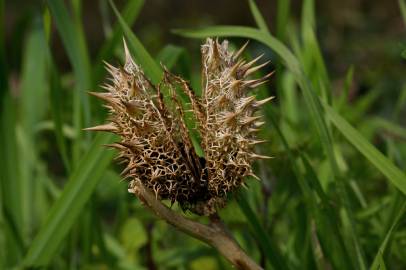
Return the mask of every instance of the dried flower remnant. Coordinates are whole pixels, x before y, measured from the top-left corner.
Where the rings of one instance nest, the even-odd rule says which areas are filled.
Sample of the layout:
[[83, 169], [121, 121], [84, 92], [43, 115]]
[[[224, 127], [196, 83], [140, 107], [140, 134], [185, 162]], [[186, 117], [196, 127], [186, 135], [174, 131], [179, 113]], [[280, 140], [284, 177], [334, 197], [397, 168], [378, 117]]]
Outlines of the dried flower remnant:
[[[107, 93], [90, 93], [105, 101], [110, 113], [110, 123], [90, 128], [87, 130], [108, 131], [120, 135], [121, 141], [108, 145], [120, 151], [119, 157], [128, 165], [121, 174], [131, 180], [130, 186], [136, 185], [139, 181], [146, 187], [153, 191], [159, 200], [169, 199], [172, 203], [178, 202], [182, 208], [200, 215], [211, 215], [226, 204], [226, 195], [244, 185], [244, 177], [249, 176], [257, 177], [253, 174], [251, 165], [255, 159], [268, 158], [254, 153], [253, 146], [264, 141], [258, 140], [255, 134], [263, 123], [255, 112], [272, 98], [259, 101], [249, 91], [266, 82], [271, 73], [260, 79], [249, 80], [247, 77], [265, 65], [254, 66], [260, 57], [246, 63], [240, 56], [246, 45], [236, 52], [229, 52], [226, 39], [221, 43], [212, 39], [208, 39], [201, 49], [202, 55], [202, 82], [203, 92], [201, 97], [197, 97], [187, 82], [165, 70], [162, 82], [157, 85], [152, 84], [133, 60], [125, 44], [124, 48], [126, 57], [124, 66], [119, 68], [106, 64], [111, 76], [111, 83], [103, 86]], [[178, 88], [188, 96], [200, 136], [204, 157], [199, 157], [195, 152], [185, 120], [184, 109], [176, 94]], [[162, 96], [164, 91], [169, 92], [169, 97]]]

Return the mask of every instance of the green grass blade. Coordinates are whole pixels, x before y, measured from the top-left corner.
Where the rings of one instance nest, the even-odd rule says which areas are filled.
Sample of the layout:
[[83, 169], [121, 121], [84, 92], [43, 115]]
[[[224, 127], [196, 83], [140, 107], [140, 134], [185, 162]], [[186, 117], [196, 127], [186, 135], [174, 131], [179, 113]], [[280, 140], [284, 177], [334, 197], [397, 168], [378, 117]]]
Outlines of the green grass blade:
[[128, 41], [128, 46], [133, 56], [135, 61], [139, 64], [144, 71], [146, 75], [150, 78], [153, 83], [157, 84], [161, 81], [162, 75], [162, 70], [160, 67], [150, 55], [134, 33], [131, 30], [121, 15], [118, 11], [112, 0], [109, 0], [111, 6], [121, 26]]
[[22, 230], [23, 212], [22, 203], [22, 192], [21, 181], [19, 175], [19, 159], [16, 138], [16, 103], [7, 90], [2, 98], [1, 103], [0, 126], [2, 132], [0, 132], [0, 153], [2, 157], [6, 157], [0, 163], [0, 186], [1, 194], [0, 198], [1, 214], [5, 224], [5, 230], [7, 229], [11, 234], [4, 234], [6, 247], [5, 260], [5, 265], [12, 265], [21, 260], [23, 244], [22, 241], [23, 237]]
[[84, 34], [81, 28], [77, 26], [77, 21], [73, 20], [69, 14], [67, 8], [62, 0], [48, 0], [47, 3], [53, 19], [59, 32], [64, 46], [73, 69], [75, 80], [75, 84], [73, 118], [75, 128], [76, 136], [73, 146], [73, 166], [76, 166], [80, 158], [83, 144], [82, 130], [83, 126], [90, 126], [90, 105], [87, 91], [91, 90], [92, 85], [92, 81], [90, 69], [90, 62], [86, 46]]
[[367, 121], [371, 125], [377, 128], [382, 130], [386, 133], [393, 137], [398, 138], [402, 140], [406, 140], [406, 128], [403, 127], [397, 124], [383, 118], [379, 117], [375, 117]]
[[21, 95], [19, 99], [18, 113], [19, 117], [17, 124], [17, 136], [19, 170], [21, 190], [13, 196], [19, 196], [22, 207], [23, 219], [23, 239], [28, 240], [32, 232], [32, 228], [39, 217], [36, 210], [40, 208], [39, 204], [40, 200], [39, 197], [35, 197], [34, 190], [40, 193], [44, 191], [43, 185], [38, 181], [37, 166], [39, 162], [39, 150], [37, 142], [39, 137], [36, 131], [36, 126], [46, 117], [49, 106], [48, 100], [47, 67], [46, 40], [41, 18], [38, 15], [34, 20], [26, 39], [23, 56], [20, 90]]
[[329, 104], [331, 104], [331, 98], [330, 83], [325, 65], [321, 51], [316, 37], [315, 30], [315, 13], [314, 0], [307, 0], [303, 2], [302, 14], [301, 33], [303, 47], [301, 50], [303, 61], [304, 70], [313, 83], [313, 87], [322, 95], [323, 99], [328, 101]]
[[274, 269], [289, 269], [289, 268], [282, 255], [279, 251], [277, 246], [273, 243], [269, 236], [263, 227], [260, 223], [256, 214], [251, 207], [245, 197], [245, 195], [241, 193], [237, 200], [239, 206], [246, 217], [248, 222], [251, 226], [252, 231], [264, 253], [270, 263]]
[[[310, 213], [316, 222], [316, 230], [321, 242], [321, 247], [324, 254], [328, 255], [333, 265], [338, 269], [342, 269], [351, 268], [349, 256], [345, 248], [342, 235], [339, 229], [339, 220], [337, 211], [332, 207], [331, 207], [329, 199], [321, 187], [320, 181], [306, 157], [301, 154], [293, 153], [288, 143], [287, 139], [279, 127], [276, 120], [268, 107], [265, 110], [266, 114], [282, 143], [286, 151], [292, 169], [297, 179], [299, 185], [302, 191], [303, 196]], [[297, 158], [298, 154], [303, 163], [306, 172], [302, 173]], [[317, 195], [321, 201], [320, 205], [317, 202]]]
[[185, 50], [181, 47], [169, 44], [162, 49], [157, 56], [157, 61], [165, 65], [169, 70], [173, 67], [175, 66], [181, 55], [185, 53]]
[[[121, 26], [119, 22], [114, 25], [111, 36], [103, 43], [102, 47], [99, 52], [95, 62], [96, 64], [96, 68], [94, 72], [94, 77], [97, 81], [100, 78], [104, 71], [104, 65], [101, 65], [102, 61], [106, 61], [112, 57], [114, 50], [117, 46], [122, 41], [123, 31]], [[144, 4], [144, 0], [132, 0], [127, 2], [121, 13], [121, 15], [126, 24], [129, 26], [133, 25], [139, 14]]]
[[290, 12], [291, 0], [278, 0], [277, 3], [276, 25], [276, 37], [280, 40], [285, 41], [286, 31], [290, 15]]
[[343, 118], [337, 113], [329, 105], [323, 104], [328, 117], [345, 138], [373, 164], [380, 172], [384, 174], [391, 183], [395, 186], [404, 194], [406, 194], [406, 175], [398, 168], [385, 156], [379, 151], [371, 144], [353, 127]]
[[398, 214], [393, 222], [382, 243], [381, 244], [377, 254], [376, 255], [370, 269], [373, 270], [379, 270], [386, 269], [383, 259], [383, 255], [386, 249], [390, 239], [393, 233], [397, 226], [398, 226], [399, 222], [404, 215], [406, 210], [406, 201], [405, 201], [399, 210]]
[[73, 21], [70, 17], [66, 8], [62, 0], [48, 0], [47, 2], [53, 18], [55, 22], [64, 46], [74, 71], [78, 91], [81, 91], [84, 104], [90, 110], [86, 93], [90, 88], [92, 84], [90, 69], [90, 63], [88, 53], [86, 48], [85, 39], [82, 32], [79, 31], [75, 26]]
[[398, 0], [398, 5], [399, 3], [400, 10], [403, 20], [403, 21], [406, 27], [406, 4], [405, 0]]
[[26, 132], [32, 136], [35, 129], [35, 125], [44, 117], [48, 106], [46, 97], [47, 93], [46, 80], [46, 50], [43, 48], [46, 47], [45, 34], [40, 24], [35, 20], [34, 26], [27, 38], [23, 64], [23, 68], [21, 78], [21, 93], [22, 91], [21, 100], [21, 120]]
[[73, 172], [61, 195], [54, 204], [46, 220], [44, 225], [34, 239], [23, 263], [27, 266], [40, 266], [47, 265], [54, 257], [57, 250], [82, 210], [111, 161], [114, 155], [114, 151], [104, 149], [102, 145], [112, 142], [113, 135], [110, 134], [100, 133], [96, 137], [89, 149]]
[[8, 87], [8, 79], [7, 64], [5, 50], [5, 36], [4, 38], [5, 32], [4, 33], [5, 29], [4, 21], [5, 23], [4, 12], [4, 0], [1, 0], [0, 3], [0, 95], [1, 101], [3, 96], [7, 91]]
[[265, 32], [269, 32], [269, 29], [262, 15], [255, 2], [255, 0], [248, 0], [249, 6], [252, 14], [257, 25], [260, 30]]
[[71, 165], [68, 156], [66, 140], [63, 134], [62, 127], [63, 123], [62, 120], [62, 108], [63, 110], [62, 102], [62, 98], [61, 93], [62, 89], [59, 76], [57, 69], [54, 65], [50, 59], [50, 98], [51, 112], [54, 125], [54, 130], [58, 147], [63, 161], [66, 169], [69, 173], [71, 170]]

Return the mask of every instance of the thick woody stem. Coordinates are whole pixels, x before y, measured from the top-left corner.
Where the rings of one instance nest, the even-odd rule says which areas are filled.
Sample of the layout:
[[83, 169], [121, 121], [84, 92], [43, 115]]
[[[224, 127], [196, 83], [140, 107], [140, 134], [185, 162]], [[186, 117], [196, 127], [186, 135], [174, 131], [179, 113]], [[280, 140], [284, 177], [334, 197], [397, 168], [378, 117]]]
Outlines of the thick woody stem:
[[128, 191], [135, 194], [147, 207], [153, 211], [155, 215], [172, 225], [181, 231], [210, 245], [215, 248], [238, 269], [249, 270], [259, 270], [263, 269], [245, 253], [238, 244], [228, 232], [225, 226], [217, 215], [211, 216], [209, 225], [205, 225], [195, 221], [188, 219], [173, 211], [156, 199], [155, 195], [144, 186], [141, 182], [138, 181], [133, 183], [133, 187]]

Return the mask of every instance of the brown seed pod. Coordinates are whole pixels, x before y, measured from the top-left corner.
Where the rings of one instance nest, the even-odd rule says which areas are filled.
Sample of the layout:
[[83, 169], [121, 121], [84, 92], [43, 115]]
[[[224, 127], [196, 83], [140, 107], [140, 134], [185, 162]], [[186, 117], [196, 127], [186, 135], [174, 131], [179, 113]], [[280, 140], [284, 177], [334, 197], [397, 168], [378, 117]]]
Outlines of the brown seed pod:
[[[209, 215], [225, 205], [226, 195], [244, 185], [244, 177], [249, 176], [257, 177], [253, 174], [251, 165], [254, 160], [268, 157], [255, 154], [253, 150], [254, 145], [264, 142], [257, 139], [255, 134], [263, 123], [255, 112], [272, 98], [257, 101], [250, 91], [268, 80], [271, 74], [259, 79], [248, 80], [247, 77], [265, 65], [254, 66], [260, 57], [247, 63], [239, 57], [246, 45], [237, 52], [229, 52], [227, 40], [221, 43], [212, 39], [208, 39], [201, 49], [202, 55], [202, 80], [203, 92], [201, 97], [197, 96], [186, 81], [164, 69], [163, 81], [158, 85], [153, 85], [146, 77], [141, 69], [133, 60], [125, 44], [126, 61], [123, 67], [117, 68], [105, 63], [111, 75], [111, 83], [103, 86], [108, 92], [91, 94], [105, 101], [110, 114], [110, 123], [86, 129], [91, 130], [112, 132], [120, 136], [121, 141], [108, 146], [119, 149], [119, 158], [123, 159], [127, 165], [122, 174], [126, 178], [139, 181], [154, 192], [157, 198], [161, 200], [168, 199], [173, 203], [177, 201], [184, 210], [190, 210], [199, 215]], [[190, 134], [185, 122], [185, 109], [177, 96], [177, 89], [183, 91], [190, 100], [190, 109], [195, 119], [200, 136], [204, 157], [199, 157], [196, 153], [191, 140]], [[169, 96], [163, 96], [164, 89]]]

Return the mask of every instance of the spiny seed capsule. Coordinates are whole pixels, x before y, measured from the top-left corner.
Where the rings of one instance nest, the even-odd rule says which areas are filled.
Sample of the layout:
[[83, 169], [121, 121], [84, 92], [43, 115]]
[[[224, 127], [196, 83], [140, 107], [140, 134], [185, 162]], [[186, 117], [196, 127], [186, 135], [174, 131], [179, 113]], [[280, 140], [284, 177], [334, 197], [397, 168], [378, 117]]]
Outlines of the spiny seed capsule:
[[[210, 38], [201, 46], [202, 60], [202, 96], [197, 96], [186, 81], [165, 69], [161, 84], [155, 85], [146, 77], [141, 69], [133, 60], [124, 41], [125, 63], [123, 67], [118, 68], [106, 63], [107, 69], [111, 75], [111, 83], [103, 86], [107, 93], [90, 93], [106, 102], [110, 115], [108, 124], [89, 128], [87, 130], [106, 131], [119, 135], [121, 140], [109, 146], [119, 150], [119, 158], [124, 159], [127, 166], [122, 173], [123, 177], [132, 179], [130, 186], [139, 181], [145, 186], [153, 191], [158, 199], [176, 202], [185, 210], [189, 210], [199, 215], [211, 215], [218, 209], [225, 206], [227, 194], [244, 185], [244, 177], [251, 176], [257, 178], [252, 171], [252, 162], [256, 159], [269, 158], [252, 152], [254, 145], [264, 142], [257, 139], [255, 134], [263, 123], [255, 112], [273, 98], [257, 101], [254, 95], [249, 95], [251, 90], [266, 82], [272, 73], [258, 79], [250, 80], [247, 77], [268, 63], [254, 66], [260, 57], [246, 63], [240, 56], [246, 45], [236, 52], [229, 52], [226, 39], [221, 43]], [[204, 157], [199, 157], [196, 153], [185, 120], [185, 111], [191, 111], [199, 133]], [[188, 97], [190, 104], [186, 105], [179, 101], [177, 91], [181, 91]]]

